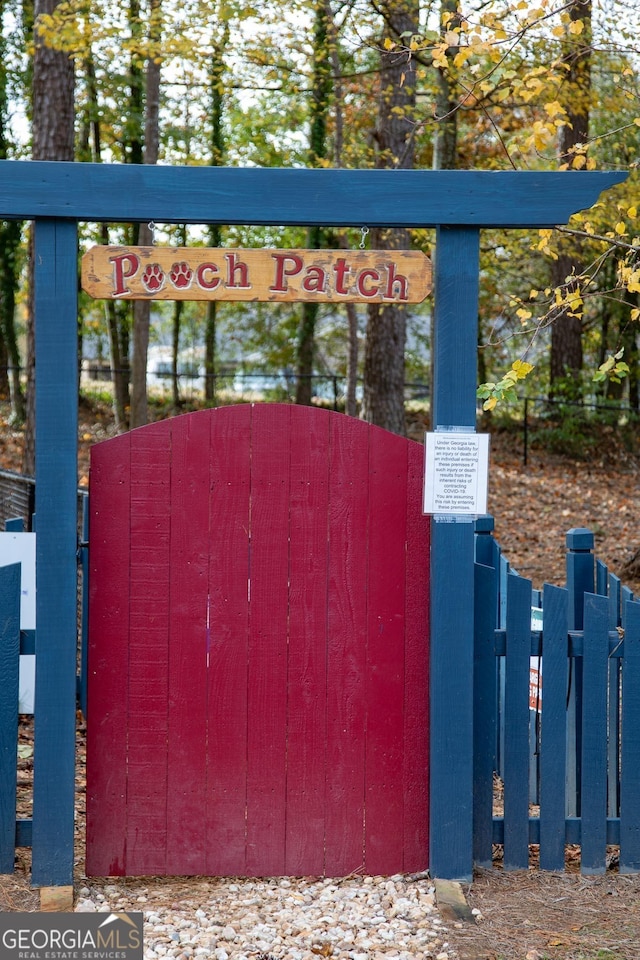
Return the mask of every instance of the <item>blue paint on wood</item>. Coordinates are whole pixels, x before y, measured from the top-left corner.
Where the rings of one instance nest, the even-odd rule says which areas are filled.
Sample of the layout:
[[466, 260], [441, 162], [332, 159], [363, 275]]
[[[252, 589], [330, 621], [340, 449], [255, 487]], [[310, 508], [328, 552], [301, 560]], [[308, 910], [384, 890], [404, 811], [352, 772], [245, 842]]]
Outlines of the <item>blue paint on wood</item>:
[[82, 574], [81, 632], [81, 639], [80, 672], [78, 678], [78, 701], [84, 718], [87, 718], [87, 693], [88, 665], [87, 661], [88, 651], [88, 622], [89, 600], [89, 551], [88, 547], [89, 533], [89, 497], [85, 494], [82, 498], [82, 542], [79, 548], [79, 557]]
[[0, 698], [0, 874], [12, 873], [14, 869], [15, 853], [14, 845], [16, 817], [18, 715], [20, 620], [21, 567], [19, 563], [0, 567], [0, 676], [2, 680], [2, 694]]
[[490, 601], [497, 591], [497, 571], [494, 567], [475, 563], [475, 625], [474, 686], [474, 764], [473, 857], [476, 864], [489, 868], [492, 863], [493, 774], [495, 763], [497, 696], [497, 678], [495, 648], [496, 605]]
[[33, 828], [33, 822], [31, 818], [27, 818], [17, 820], [15, 826], [15, 847], [32, 847]]
[[[593, 553], [594, 543], [594, 534], [586, 528], [572, 528], [566, 535], [566, 565], [567, 587], [569, 591], [569, 630], [581, 630], [583, 625], [583, 600], [585, 593], [592, 593], [594, 589], [595, 566]], [[570, 665], [571, 672], [567, 724], [567, 816], [579, 816], [581, 808], [581, 756], [582, 676], [582, 660], [573, 660]]]
[[504, 706], [505, 728], [504, 781], [504, 811], [505, 823], [504, 846], [504, 870], [526, 869], [528, 865], [528, 790], [529, 782], [528, 759], [529, 695], [529, 670], [531, 637], [530, 614], [531, 581], [510, 573], [507, 584], [507, 599], [505, 693]]
[[620, 873], [640, 872], [640, 604], [628, 601], [625, 619], [623, 678], [622, 711], [622, 777], [620, 789]]
[[427, 227], [445, 224], [461, 224], [479, 227], [503, 226], [550, 227], [567, 221], [573, 212], [592, 206], [602, 191], [626, 179], [626, 173], [592, 172], [431, 171], [335, 170], [156, 166], [2, 161], [0, 165], [0, 216], [27, 219], [46, 216], [92, 221], [141, 221], [302, 225]]
[[[443, 522], [453, 518], [434, 518], [432, 525], [430, 685], [431, 706], [430, 813], [430, 870], [435, 877], [471, 879], [473, 864], [473, 656], [474, 614], [474, 526], [471, 517], [460, 522]], [[434, 345], [433, 425], [436, 430], [458, 427], [476, 430], [476, 371], [479, 247], [479, 232], [474, 229], [440, 228], [437, 233], [434, 279], [435, 300]]]
[[610, 655], [608, 669], [609, 678], [608, 689], [608, 817], [615, 817], [619, 816], [620, 788], [620, 692], [622, 643], [616, 632], [621, 623], [621, 580], [607, 571], [607, 590], [603, 591], [603, 595], [608, 595], [609, 603], [608, 627], [610, 632]]
[[76, 712], [77, 494], [77, 228], [74, 222], [38, 221], [35, 226], [36, 422], [36, 485], [38, 529], [36, 548], [37, 591], [36, 600], [36, 653], [37, 661], [35, 703], [33, 833], [33, 884], [38, 885], [70, 885], [73, 877], [75, 725]]
[[24, 532], [24, 521], [22, 517], [18, 517], [16, 518], [7, 518], [5, 522], [5, 530], [8, 532]]
[[568, 592], [564, 589], [546, 584], [544, 588], [543, 604], [544, 614], [543, 643], [543, 691], [541, 725], [540, 788], [540, 867], [545, 870], [564, 870], [565, 850], [565, 778], [566, 756], [566, 707], [568, 672]]
[[582, 831], [581, 869], [583, 874], [603, 874], [606, 867], [607, 766], [608, 601], [603, 597], [587, 593], [584, 600], [583, 704], [582, 719], [582, 800], [581, 809]]

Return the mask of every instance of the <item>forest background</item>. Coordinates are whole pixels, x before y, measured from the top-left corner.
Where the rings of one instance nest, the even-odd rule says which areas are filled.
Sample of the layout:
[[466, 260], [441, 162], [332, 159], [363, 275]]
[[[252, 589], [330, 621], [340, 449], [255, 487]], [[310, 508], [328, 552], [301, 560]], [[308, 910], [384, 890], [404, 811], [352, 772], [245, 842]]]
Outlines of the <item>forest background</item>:
[[[573, 403], [624, 402], [627, 419], [639, 412], [640, 236], [638, 177], [640, 122], [639, 8], [630, 0], [469, 0], [286, 0], [0, 0], [0, 158], [84, 162], [351, 168], [626, 170], [630, 176], [591, 209], [555, 231], [483, 231], [478, 352], [479, 396], [488, 415], [504, 416], [523, 391], [567, 412]], [[106, 302], [81, 297], [78, 324], [78, 364], [107, 369], [117, 430], [143, 424], [149, 416], [149, 357], [162, 352], [173, 408], [182, 406], [186, 382], [196, 374], [204, 402], [212, 405], [248, 374], [275, 396], [283, 382], [300, 403], [318, 402], [327, 383], [340, 383], [346, 410], [401, 434], [405, 429], [405, 400], [412, 382], [429, 389], [430, 303], [411, 308], [392, 304], [352, 305]], [[155, 224], [83, 224], [81, 248], [97, 243], [272, 247], [412, 248], [431, 253], [434, 239], [430, 230], [302, 229], [230, 225], [193, 227], [163, 224], [161, 209]], [[29, 224], [0, 223], [0, 390], [10, 397], [13, 422], [27, 424], [23, 470], [33, 473], [33, 341]]]

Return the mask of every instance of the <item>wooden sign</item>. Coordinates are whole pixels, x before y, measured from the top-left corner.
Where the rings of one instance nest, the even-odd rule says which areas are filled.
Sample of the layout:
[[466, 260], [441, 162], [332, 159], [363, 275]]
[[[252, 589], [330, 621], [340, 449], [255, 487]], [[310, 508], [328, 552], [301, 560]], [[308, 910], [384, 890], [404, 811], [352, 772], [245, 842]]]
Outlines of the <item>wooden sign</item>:
[[341, 250], [292, 250], [94, 246], [82, 257], [82, 288], [94, 298], [254, 301], [382, 302], [415, 303], [423, 301], [433, 287], [431, 261], [423, 253], [414, 251]]

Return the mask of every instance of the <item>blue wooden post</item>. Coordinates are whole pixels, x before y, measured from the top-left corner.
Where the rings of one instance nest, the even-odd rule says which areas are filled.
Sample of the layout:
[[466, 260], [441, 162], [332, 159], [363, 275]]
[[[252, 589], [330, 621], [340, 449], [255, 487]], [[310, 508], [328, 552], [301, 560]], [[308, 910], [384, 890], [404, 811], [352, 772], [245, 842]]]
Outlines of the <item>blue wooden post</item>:
[[579, 705], [582, 715], [581, 738], [581, 873], [588, 875], [604, 873], [606, 868], [607, 766], [607, 695], [609, 646], [608, 641], [608, 600], [603, 596], [589, 595], [585, 598], [584, 609], [583, 671], [582, 701]]
[[14, 869], [16, 830], [17, 756], [18, 722], [19, 670], [21, 567], [20, 563], [0, 567], [0, 675], [2, 679], [2, 695], [0, 699], [0, 874], [12, 873]]
[[627, 602], [625, 623], [622, 712], [622, 775], [620, 805], [620, 873], [640, 872], [640, 604]]
[[35, 225], [36, 420], [36, 508], [38, 523], [36, 550], [36, 671], [34, 749], [33, 856], [32, 882], [36, 885], [70, 885], [73, 881], [77, 618], [77, 403], [78, 381], [77, 358], [77, 226], [73, 222], [38, 220]]
[[540, 801], [540, 867], [546, 870], [563, 870], [565, 861], [565, 827], [566, 729], [566, 708], [568, 665], [568, 590], [547, 584], [544, 587], [543, 669], [544, 681], [544, 695], [541, 720]]
[[[567, 587], [569, 591], [569, 630], [579, 630], [583, 629], [584, 611], [584, 594], [594, 592], [595, 585], [594, 534], [586, 528], [573, 528], [566, 533], [566, 567]], [[577, 657], [572, 660], [570, 681], [571, 685], [567, 714], [568, 755], [567, 760], [567, 816], [580, 816], [581, 765], [582, 747], [581, 733], [582, 729], [581, 715], [582, 707], [582, 663]]]
[[[431, 673], [430, 868], [432, 875], [444, 878], [471, 879], [473, 866], [473, 671], [474, 603], [474, 524], [472, 518], [433, 517], [432, 528], [431, 607]], [[479, 266], [479, 230], [463, 228], [440, 228], [437, 232], [435, 270], [434, 377], [432, 419], [435, 431], [453, 428], [475, 431], [476, 415], [478, 287]]]
[[529, 723], [529, 670], [531, 646], [531, 581], [510, 573], [507, 582], [506, 658], [504, 711], [505, 719], [504, 793], [504, 869], [527, 869], [528, 863], [529, 825], [528, 819], [529, 785], [528, 727]]

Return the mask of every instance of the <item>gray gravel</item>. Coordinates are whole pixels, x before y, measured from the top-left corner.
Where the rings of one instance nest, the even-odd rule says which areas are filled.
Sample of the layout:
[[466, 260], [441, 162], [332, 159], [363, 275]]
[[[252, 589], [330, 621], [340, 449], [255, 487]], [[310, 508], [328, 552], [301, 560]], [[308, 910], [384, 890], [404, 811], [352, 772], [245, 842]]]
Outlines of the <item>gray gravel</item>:
[[317, 960], [321, 958], [340, 960], [413, 960], [417, 957], [438, 960], [455, 960], [456, 954], [447, 941], [447, 930], [437, 910], [433, 885], [428, 877], [399, 875], [392, 877], [354, 877], [343, 880], [295, 879], [250, 880], [244, 879], [110, 881], [100, 885], [89, 880], [79, 889], [76, 911], [124, 912], [142, 911], [144, 915], [144, 958], [212, 958], [216, 960]]

